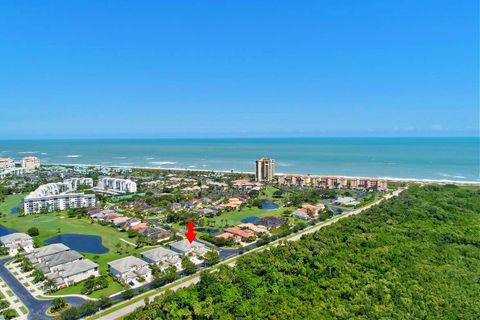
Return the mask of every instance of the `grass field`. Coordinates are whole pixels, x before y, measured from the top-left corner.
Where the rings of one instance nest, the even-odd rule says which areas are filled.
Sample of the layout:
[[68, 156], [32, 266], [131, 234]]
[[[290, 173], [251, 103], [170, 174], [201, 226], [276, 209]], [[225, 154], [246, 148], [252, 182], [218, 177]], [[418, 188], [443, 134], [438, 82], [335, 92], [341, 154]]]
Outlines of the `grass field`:
[[[100, 290], [96, 291], [89, 295], [88, 296], [92, 298], [98, 298], [102, 296], [109, 296], [115, 293], [119, 292], [124, 289], [124, 286], [123, 286], [117, 282], [112, 280], [113, 279], [109, 278], [109, 285], [107, 288]], [[82, 288], [83, 288], [83, 282], [79, 283], [77, 283], [77, 284], [58, 291], [53, 294], [54, 295], [60, 296], [61, 295], [78, 294], [80, 293]]]
[[[70, 233], [77, 234], [94, 235], [102, 237], [102, 244], [109, 249], [109, 252], [104, 254], [94, 254], [82, 252], [86, 257], [99, 264], [99, 269], [101, 274], [107, 274], [107, 263], [125, 256], [134, 254], [138, 255], [139, 250], [121, 240], [124, 239], [131, 242], [136, 240], [128, 239], [127, 234], [110, 227], [91, 222], [89, 218], [69, 218], [65, 212], [59, 212], [37, 215], [19, 216], [16, 214], [10, 214], [10, 209], [18, 205], [24, 195], [10, 195], [0, 206], [0, 212], [5, 213], [0, 219], [0, 224], [6, 227], [14, 229], [25, 234], [30, 227], [37, 227], [41, 235], [34, 237], [34, 240], [44, 245], [46, 240], [56, 235]], [[92, 293], [91, 297], [98, 297], [102, 295], [109, 295], [121, 290], [122, 286], [109, 278], [109, 287], [105, 289]], [[74, 286], [58, 291], [58, 294], [78, 294], [83, 286], [81, 283]]]
[[[230, 226], [234, 226], [240, 224], [242, 219], [250, 217], [255, 216], [260, 218], [268, 216], [281, 216], [285, 210], [295, 210], [289, 207], [276, 209], [272, 210], [263, 210], [255, 207], [249, 208], [248, 207], [238, 211], [225, 212], [218, 216], [211, 218], [206, 219], [206, 221], [210, 221], [214, 223], [216, 228], [225, 227], [226, 224]], [[208, 226], [214, 227], [212, 224]]]
[[3, 203], [0, 203], [0, 213], [10, 214], [10, 210], [18, 205], [22, 199], [27, 195], [25, 194], [17, 194], [13, 195], [8, 195]]

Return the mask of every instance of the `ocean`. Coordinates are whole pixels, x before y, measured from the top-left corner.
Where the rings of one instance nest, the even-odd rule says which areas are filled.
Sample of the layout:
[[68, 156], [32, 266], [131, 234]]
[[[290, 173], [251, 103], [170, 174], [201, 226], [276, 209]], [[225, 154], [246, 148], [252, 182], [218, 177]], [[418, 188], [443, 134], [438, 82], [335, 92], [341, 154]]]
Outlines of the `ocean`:
[[86, 164], [165, 168], [178, 168], [212, 170], [229, 170], [253, 172], [255, 167], [255, 158], [268, 157], [276, 159], [276, 173], [299, 173], [304, 174], [360, 176], [426, 179], [444, 179], [462, 181], [480, 181], [480, 138], [476, 137], [460, 138], [291, 138], [185, 139], [119, 139], [77, 140], [6, 140], [0, 141], [0, 157], [10, 157], [17, 160], [29, 155], [39, 157], [43, 163]]

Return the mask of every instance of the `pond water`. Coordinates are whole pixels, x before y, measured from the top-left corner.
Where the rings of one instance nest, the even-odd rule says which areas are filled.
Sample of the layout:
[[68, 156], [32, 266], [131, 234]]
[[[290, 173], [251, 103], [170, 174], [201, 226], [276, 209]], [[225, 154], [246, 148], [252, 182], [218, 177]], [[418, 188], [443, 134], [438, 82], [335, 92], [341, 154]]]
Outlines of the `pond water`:
[[262, 203], [262, 210], [269, 210], [278, 209], [280, 206], [276, 204], [270, 200], [263, 200]]
[[69, 247], [74, 250], [90, 253], [97, 254], [101, 254], [106, 253], [110, 250], [102, 245], [102, 237], [93, 235], [73, 234], [63, 234], [52, 237], [45, 241], [50, 244], [57, 243], [61, 243]]
[[17, 232], [15, 229], [8, 228], [2, 225], [0, 225], [0, 236], [3, 236]]
[[204, 232], [206, 233], [213, 234], [218, 233], [219, 231], [218, 229], [206, 228], [205, 228]]
[[11, 214], [15, 214], [19, 212], [17, 211], [21, 210], [19, 209], [23, 207], [24, 200], [22, 199], [20, 203], [15, 207], [10, 210], [10, 211]]
[[261, 220], [261, 219], [255, 216], [251, 216], [246, 218], [245, 218], [240, 221], [243, 223], [254, 223], [260, 220]]

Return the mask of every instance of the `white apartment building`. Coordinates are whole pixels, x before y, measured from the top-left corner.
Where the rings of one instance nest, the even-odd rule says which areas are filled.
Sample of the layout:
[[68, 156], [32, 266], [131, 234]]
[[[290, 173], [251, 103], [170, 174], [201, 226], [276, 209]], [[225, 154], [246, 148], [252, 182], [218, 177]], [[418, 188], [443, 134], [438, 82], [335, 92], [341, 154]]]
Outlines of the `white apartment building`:
[[25, 168], [15, 167], [10, 167], [6, 168], [0, 168], [0, 179], [2, 179], [6, 178], [10, 176], [20, 176], [25, 174], [29, 172], [29, 170]]
[[69, 209], [71, 208], [94, 207], [96, 202], [94, 194], [85, 194], [81, 192], [73, 192], [81, 185], [87, 185], [91, 187], [93, 186], [93, 180], [90, 178], [72, 178], [59, 183], [50, 183], [42, 185], [28, 195], [24, 200], [24, 210], [25, 214], [40, 213], [46, 211], [46, 212]]
[[129, 179], [122, 179], [110, 177], [104, 177], [99, 179], [97, 186], [95, 188], [96, 191], [108, 193], [113, 194], [117, 194], [132, 193], [137, 192], [137, 184]]
[[31, 156], [30, 157], [26, 157], [22, 159], [21, 166], [24, 168], [31, 170], [35, 170], [39, 168], [40, 168], [40, 162], [39, 158]]
[[15, 167], [15, 161], [10, 158], [0, 158], [0, 168], [4, 168]]

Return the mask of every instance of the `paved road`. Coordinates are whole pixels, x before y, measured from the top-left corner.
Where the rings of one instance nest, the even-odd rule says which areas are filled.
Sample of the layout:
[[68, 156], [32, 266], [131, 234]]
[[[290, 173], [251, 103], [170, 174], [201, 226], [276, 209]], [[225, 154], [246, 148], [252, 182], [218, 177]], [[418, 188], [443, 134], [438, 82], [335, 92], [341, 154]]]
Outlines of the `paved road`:
[[[298, 241], [303, 235], [315, 232], [338, 221], [339, 220], [354, 215], [358, 214], [380, 203], [385, 199], [389, 199], [399, 195], [404, 189], [396, 190], [391, 194], [385, 196], [385, 198], [380, 199], [369, 205], [362, 208], [350, 211], [332, 219], [325, 223], [320, 224], [310, 228], [308, 228], [293, 236], [288, 238], [289, 241]], [[144, 306], [144, 300], [140, 300], [140, 301], [130, 304], [109, 314], [98, 318], [100, 320], [112, 320], [121, 318], [132, 312], [139, 307]], [[199, 275], [185, 282], [171, 288], [171, 290], [175, 290], [200, 282], [200, 277]], [[236, 256], [222, 261], [230, 266], [235, 266], [235, 260], [240, 256]], [[268, 246], [264, 247], [256, 252], [263, 251], [271, 245], [277, 245], [284, 239], [280, 239], [275, 241]], [[150, 297], [152, 298], [162, 294], [166, 291], [162, 291]]]
[[[104, 320], [108, 320], [117, 319], [122, 317], [134, 311], [136, 308], [144, 306], [144, 300], [140, 300], [140, 301], [132, 303], [125, 307], [100, 318], [98, 319]], [[199, 276], [185, 282], [175, 286], [169, 289], [175, 291], [181, 288], [187, 287], [200, 281], [200, 277]], [[157, 296], [163, 294], [163, 291], [149, 297], [150, 301], [151, 300]]]
[[[44, 300], [40, 300], [31, 295], [31, 294], [10, 272], [6, 269], [5, 264], [13, 258], [6, 258], [1, 260], [0, 261], [0, 275], [8, 286], [19, 298], [27, 308], [29, 311], [28, 319], [51, 319], [51, 317], [46, 315], [46, 311], [51, 305], [52, 299]], [[72, 305], [79, 305], [85, 301], [82, 297], [66, 297], [67, 302]]]

